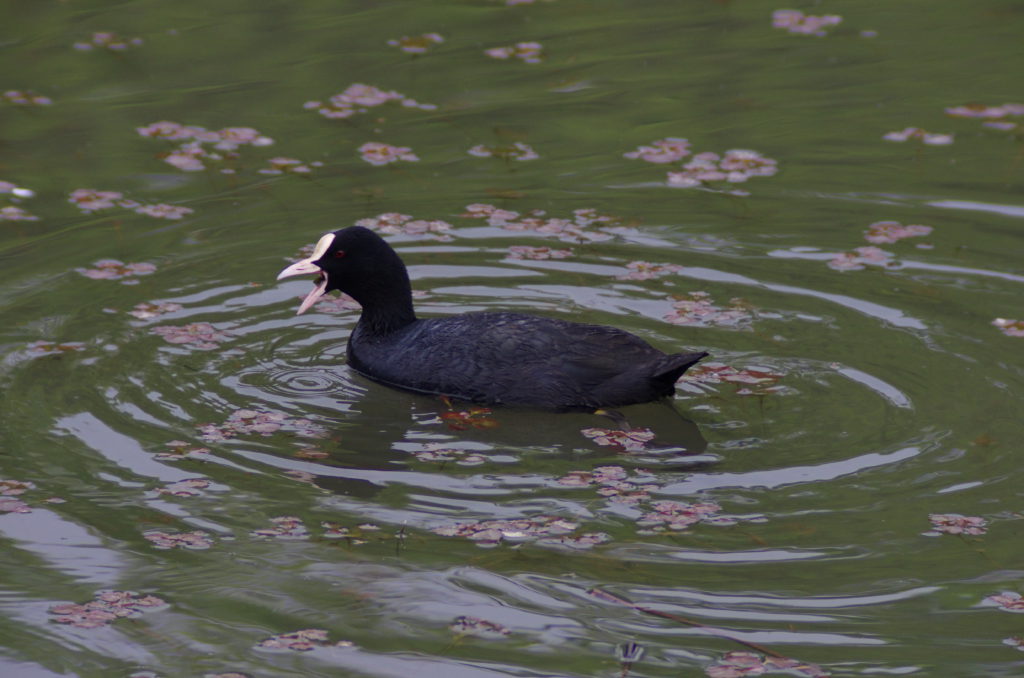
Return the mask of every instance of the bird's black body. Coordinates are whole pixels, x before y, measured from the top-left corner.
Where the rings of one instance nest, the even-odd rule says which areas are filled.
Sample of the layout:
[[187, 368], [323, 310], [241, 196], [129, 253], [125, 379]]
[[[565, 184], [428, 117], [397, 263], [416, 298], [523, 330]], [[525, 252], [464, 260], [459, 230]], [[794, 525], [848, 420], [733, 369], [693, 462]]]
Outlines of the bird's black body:
[[413, 311], [410, 285], [404, 264], [388, 244], [370, 230], [353, 226], [323, 237], [314, 256], [287, 269], [282, 276], [316, 271], [300, 267], [308, 262], [323, 271], [325, 278], [307, 301], [336, 288], [354, 297], [364, 307], [361, 318], [348, 340], [349, 365], [361, 375], [393, 387], [484, 404], [522, 406], [561, 411], [584, 411], [623, 406], [672, 396], [676, 380], [691, 366], [707, 355], [703, 352], [664, 354], [633, 334], [615, 328], [514, 313], [484, 312], [418, 320]]

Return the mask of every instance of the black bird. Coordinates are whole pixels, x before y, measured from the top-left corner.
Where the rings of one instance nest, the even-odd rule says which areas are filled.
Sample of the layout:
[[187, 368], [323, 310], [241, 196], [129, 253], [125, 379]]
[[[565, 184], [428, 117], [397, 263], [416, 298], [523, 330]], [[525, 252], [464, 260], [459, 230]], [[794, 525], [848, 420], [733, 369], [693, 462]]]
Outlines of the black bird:
[[673, 396], [675, 381], [690, 367], [709, 354], [702, 352], [666, 354], [634, 335], [616, 328], [508, 312], [477, 312], [445, 317], [418, 319], [414, 312], [409, 278], [405, 265], [395, 251], [372, 230], [354, 226], [323, 235], [311, 256], [284, 268], [277, 279], [306, 274], [317, 274], [315, 288], [302, 301], [297, 313], [302, 314], [327, 292], [340, 289], [362, 305], [362, 314], [347, 343], [348, 363], [357, 373], [391, 387], [482, 404], [533, 407], [547, 410], [592, 412]]

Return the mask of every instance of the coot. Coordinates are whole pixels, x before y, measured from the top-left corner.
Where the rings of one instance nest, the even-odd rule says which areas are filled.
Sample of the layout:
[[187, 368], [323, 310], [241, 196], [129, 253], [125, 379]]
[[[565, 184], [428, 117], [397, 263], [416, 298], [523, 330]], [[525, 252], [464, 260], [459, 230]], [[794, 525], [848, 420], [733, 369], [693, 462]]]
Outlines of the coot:
[[410, 283], [405, 265], [393, 249], [372, 230], [354, 226], [325, 234], [317, 243], [311, 256], [284, 268], [277, 279], [306, 274], [317, 274], [315, 287], [298, 306], [300, 315], [330, 290], [341, 290], [361, 304], [363, 312], [347, 343], [348, 363], [357, 373], [391, 387], [489, 405], [523, 406], [558, 411], [595, 411], [673, 396], [675, 382], [687, 369], [706, 356], [705, 352], [664, 354], [633, 334], [615, 328], [507, 312], [479, 312], [419, 320], [414, 313]]

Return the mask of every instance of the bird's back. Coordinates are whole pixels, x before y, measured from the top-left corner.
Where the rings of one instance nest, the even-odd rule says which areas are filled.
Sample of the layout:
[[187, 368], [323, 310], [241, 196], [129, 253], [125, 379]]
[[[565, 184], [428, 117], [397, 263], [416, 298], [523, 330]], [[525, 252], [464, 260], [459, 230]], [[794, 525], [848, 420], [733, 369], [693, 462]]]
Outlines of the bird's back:
[[556, 410], [591, 410], [601, 407], [616, 407], [672, 395], [676, 378], [706, 354], [664, 354], [633, 334], [614, 328], [511, 313], [486, 312], [419, 320], [393, 333], [377, 337], [358, 325], [349, 340], [349, 363], [358, 373], [389, 385], [425, 393], [438, 394], [479, 403], [517, 405]]

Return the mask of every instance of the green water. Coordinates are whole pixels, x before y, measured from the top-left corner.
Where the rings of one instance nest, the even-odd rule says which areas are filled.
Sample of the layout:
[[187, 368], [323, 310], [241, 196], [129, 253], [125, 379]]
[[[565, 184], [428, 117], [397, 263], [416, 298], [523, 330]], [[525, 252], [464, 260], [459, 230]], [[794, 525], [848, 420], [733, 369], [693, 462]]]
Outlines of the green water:
[[[0, 101], [0, 178], [35, 194], [0, 194], [0, 203], [36, 220], [1, 220], [0, 480], [16, 481], [0, 516], [0, 677], [201, 676], [620, 676], [616, 647], [632, 641], [646, 649], [629, 676], [702, 676], [747, 642], [834, 675], [1011, 676], [1024, 674], [1024, 654], [1003, 640], [1024, 636], [1024, 620], [987, 597], [1024, 590], [1019, 454], [1024, 412], [1024, 339], [1003, 333], [993, 320], [1024, 320], [1023, 133], [946, 115], [947, 106], [1024, 103], [1020, 75], [1024, 12], [1018, 2], [833, 1], [798, 5], [806, 13], [844, 17], [822, 37], [773, 29], [767, 2], [557, 0], [508, 7], [501, 0], [126, 2], [0, 2], [0, 90], [29, 90], [53, 100], [48, 106]], [[421, 316], [507, 308], [623, 327], [666, 350], [708, 350], [717, 364], [778, 375], [747, 394], [735, 383], [681, 382], [674, 412], [659, 403], [626, 408], [631, 423], [716, 462], [701, 464], [596, 445], [580, 429], [612, 426], [600, 417], [497, 410], [455, 427], [444, 403], [370, 384], [344, 367], [344, 343], [358, 312], [322, 306], [295, 317], [309, 280], [274, 281], [279, 270], [324, 232], [390, 211], [451, 224], [450, 237], [388, 236], [409, 265]], [[162, 160], [183, 142], [142, 137], [135, 130], [160, 120], [207, 128], [251, 127], [275, 141], [184, 172]], [[513, 537], [491, 548], [433, 531], [458, 524], [556, 515], [608, 540], [589, 549]], [[777, 175], [689, 189], [667, 187], [665, 177], [699, 152], [752, 149], [779, 162]], [[616, 218], [584, 229], [612, 237], [577, 243], [463, 216], [474, 202], [570, 220], [582, 208]], [[167, 605], [93, 629], [59, 623], [53, 605], [86, 602], [105, 589], [153, 594]], [[302, 105], [334, 96], [355, 82], [393, 90], [435, 110], [386, 104], [345, 119], [327, 119]], [[893, 264], [839, 272], [827, 265], [841, 253], [870, 245], [863, 233], [879, 220], [931, 226], [931, 233], [881, 245]], [[648, 469], [649, 496], [633, 506], [557, 479], [603, 466]], [[721, 519], [655, 534], [637, 520], [663, 501], [717, 503]], [[175, 221], [135, 213], [136, 205], [85, 212], [67, 199], [77, 189], [116, 191], [140, 205], [168, 204], [194, 210]], [[269, 637], [313, 627], [353, 645], [298, 651], [259, 647]], [[622, 156], [667, 136], [689, 139], [692, 155], [669, 165]], [[704, 298], [740, 320], [668, 323], [674, 302]], [[985, 534], [928, 536], [932, 513], [984, 518]], [[356, 150], [369, 141], [410, 147], [420, 161], [371, 166]], [[240, 409], [273, 414], [282, 428], [217, 438]], [[115, 280], [82, 275], [102, 259], [155, 264], [153, 273]], [[153, 328], [210, 322], [214, 346], [169, 342]], [[145, 533], [207, 532], [208, 550], [157, 549]], [[533, 41], [544, 45], [541, 63], [488, 58], [485, 49]], [[882, 135], [909, 127], [956, 135], [951, 145], [883, 141]], [[524, 161], [469, 155], [472, 146], [508, 147], [526, 143], [541, 157]], [[71, 47], [103, 30], [143, 42], [117, 51]], [[322, 164], [303, 175], [258, 173], [276, 155]], [[404, 53], [388, 41], [432, 32], [445, 38], [422, 55]], [[459, 616], [488, 620], [508, 631], [481, 638], [450, 628]], [[509, 246], [573, 249], [565, 259], [512, 259]], [[300, 518], [308, 534], [261, 536], [282, 515]], [[189, 459], [167, 459], [172, 440], [210, 450]], [[190, 497], [158, 492], [187, 478], [207, 481]], [[650, 279], [622, 278], [637, 261], [666, 265]], [[128, 314], [139, 303], [181, 305], [156, 318]], [[588, 593], [595, 588], [678, 618], [658, 616]], [[429, 460], [438, 447], [476, 456], [474, 464]], [[322, 521], [350, 528], [339, 540]]]

